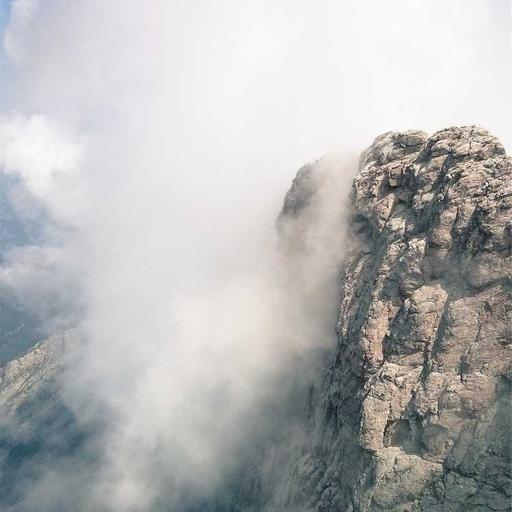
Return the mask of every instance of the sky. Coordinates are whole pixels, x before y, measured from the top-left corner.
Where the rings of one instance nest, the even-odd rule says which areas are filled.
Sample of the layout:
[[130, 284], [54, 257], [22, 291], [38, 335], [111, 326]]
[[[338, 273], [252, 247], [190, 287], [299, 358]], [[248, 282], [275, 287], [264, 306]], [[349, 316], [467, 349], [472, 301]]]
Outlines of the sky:
[[[392, 130], [420, 129], [430, 132], [453, 125], [480, 124], [496, 134], [510, 151], [512, 143], [511, 107], [512, 65], [510, 0], [344, 0], [294, 1], [182, 0], [141, 2], [134, 0], [0, 0], [2, 43], [0, 62], [0, 168], [23, 179], [28, 194], [47, 210], [58, 230], [50, 230], [44, 251], [26, 253], [23, 263], [29, 267], [32, 256], [35, 272], [23, 271], [23, 289], [40, 286], [40, 257], [50, 251], [54, 288], [27, 292], [27, 299], [79, 289], [84, 309], [79, 328], [83, 339], [61, 384], [68, 404], [84, 423], [108, 413], [102, 459], [91, 487], [91, 504], [115, 511], [148, 510], [164, 488], [177, 498], [186, 486], [204, 494], [219, 476], [219, 461], [238, 443], [250, 412], [270, 391], [261, 382], [271, 382], [291, 360], [318, 345], [329, 345], [336, 306], [336, 269], [343, 256], [344, 205], [356, 170], [355, 158], [378, 134]], [[329, 154], [324, 172], [335, 176], [333, 188], [308, 222], [312, 243], [305, 257], [283, 263], [276, 247], [275, 221], [285, 193], [299, 167]], [[54, 510], [60, 493], [50, 487], [46, 493], [28, 495], [24, 510]], [[311, 320], [307, 313], [312, 296], [319, 311], [328, 311]], [[169, 454], [163, 463], [154, 452]], [[174, 474], [172, 485], [163, 477]]]

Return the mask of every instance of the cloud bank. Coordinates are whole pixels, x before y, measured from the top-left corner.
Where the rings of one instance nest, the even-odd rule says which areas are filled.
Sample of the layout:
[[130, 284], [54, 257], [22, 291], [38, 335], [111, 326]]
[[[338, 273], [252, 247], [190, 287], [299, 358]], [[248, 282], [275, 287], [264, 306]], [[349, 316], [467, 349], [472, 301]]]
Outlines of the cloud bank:
[[[318, 2], [294, 1], [243, 3], [234, 0], [153, 2], [82, 0], [14, 0], [3, 36], [0, 133], [0, 168], [22, 180], [27, 194], [51, 216], [45, 244], [51, 248], [52, 279], [29, 263], [29, 253], [12, 259], [12, 268], [4, 271], [14, 282], [20, 274], [39, 293], [51, 279], [57, 290], [80, 289], [82, 342], [72, 355], [62, 386], [68, 404], [83, 424], [102, 422], [100, 456], [87, 477], [87, 510], [147, 511], [163, 501], [173, 511], [186, 494], [207, 495], [236, 461], [237, 447], [251, 441], [246, 434], [259, 421], [258, 412], [286, 367], [316, 348], [332, 344], [337, 270], [343, 254], [343, 206], [355, 168], [352, 157], [382, 131], [416, 128], [432, 131], [453, 124], [482, 124], [511, 145], [510, 3], [504, 0], [468, 1]], [[307, 218], [304, 244], [291, 255], [280, 250], [273, 225], [286, 189], [299, 166], [327, 153], [334, 155], [318, 163], [319, 173], [329, 176]], [[40, 485], [33, 483], [24, 506], [54, 510], [63, 498], [57, 482], [77, 483], [91, 467], [42, 468]]]

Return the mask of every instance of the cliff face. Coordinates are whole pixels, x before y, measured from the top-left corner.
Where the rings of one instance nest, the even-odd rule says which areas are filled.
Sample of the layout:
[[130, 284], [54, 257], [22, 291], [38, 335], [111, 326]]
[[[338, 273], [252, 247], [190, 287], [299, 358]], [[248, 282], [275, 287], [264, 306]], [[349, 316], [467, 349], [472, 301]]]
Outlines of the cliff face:
[[[511, 392], [512, 320], [511, 315], [512, 165], [500, 143], [481, 128], [465, 127], [447, 129], [428, 137], [424, 132], [388, 133], [378, 137], [362, 156], [359, 173], [354, 182], [350, 248], [345, 264], [338, 324], [338, 348], [323, 382], [312, 389], [309, 427], [300, 458], [293, 468], [290, 485], [274, 506], [291, 510], [339, 511], [458, 511], [511, 510]], [[289, 197], [301, 196], [296, 190]]]

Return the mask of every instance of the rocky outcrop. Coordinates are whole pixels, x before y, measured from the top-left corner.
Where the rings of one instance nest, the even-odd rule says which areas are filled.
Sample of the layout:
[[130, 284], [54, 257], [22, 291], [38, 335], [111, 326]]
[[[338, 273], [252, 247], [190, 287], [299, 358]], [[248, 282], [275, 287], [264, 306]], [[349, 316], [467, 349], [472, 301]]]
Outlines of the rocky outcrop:
[[65, 335], [56, 335], [44, 341], [39, 342], [30, 350], [18, 358], [8, 362], [0, 368], [0, 404], [5, 415], [14, 414], [24, 402], [37, 393], [39, 389], [55, 376], [62, 364], [62, 357], [65, 340]]
[[73, 413], [65, 404], [58, 381], [67, 345], [74, 340], [76, 333], [71, 330], [54, 336], [38, 343], [31, 349], [19, 357], [0, 366], [0, 510], [19, 512], [30, 510], [47, 510], [47, 507], [29, 504], [25, 501], [36, 486], [36, 482], [43, 481], [56, 468], [66, 464], [76, 468], [87, 458], [87, 452], [84, 448], [84, 441], [87, 437], [87, 433], [82, 425], [78, 424]]
[[[483, 511], [512, 510], [511, 460], [512, 262], [512, 165], [499, 141], [478, 126], [446, 129], [430, 136], [422, 132], [387, 133], [377, 138], [362, 156], [352, 195], [353, 209], [349, 250], [345, 263], [338, 323], [338, 349], [322, 383], [311, 388], [308, 434], [284, 494], [275, 498], [270, 510], [286, 509], [330, 512], [397, 511]], [[289, 197], [301, 197], [296, 189]]]

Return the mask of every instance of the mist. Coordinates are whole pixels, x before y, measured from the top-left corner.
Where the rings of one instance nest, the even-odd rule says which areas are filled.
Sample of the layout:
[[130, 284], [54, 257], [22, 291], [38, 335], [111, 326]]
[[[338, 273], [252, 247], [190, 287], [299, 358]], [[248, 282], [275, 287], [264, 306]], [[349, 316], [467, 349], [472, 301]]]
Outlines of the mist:
[[[41, 480], [27, 486], [24, 510], [56, 510], [65, 493], [70, 504], [85, 492], [80, 483], [86, 481], [87, 510], [148, 511], [164, 502], [169, 510], [179, 510], [185, 495], [205, 497], [220, 485], [225, 474], [238, 464], [237, 453], [269, 419], [261, 411], [292, 368], [313, 368], [317, 351], [328, 350], [334, 344], [339, 270], [343, 258], [348, 196], [357, 167], [357, 154], [383, 131], [410, 129], [432, 131], [456, 124], [479, 124], [491, 130], [510, 149], [512, 142], [511, 112], [510, 1], [502, 0], [441, 2], [431, 0], [280, 2], [87, 0], [4, 0], [1, 9], [3, 47], [0, 56], [0, 168], [24, 184], [17, 203], [27, 219], [44, 210], [43, 244], [11, 253], [0, 275], [32, 309], [50, 303], [47, 330], [78, 326], [79, 340], [68, 348], [66, 370], [59, 383], [63, 396], [81, 424], [101, 427], [93, 445], [100, 455], [83, 464], [54, 463], [41, 469]], [[275, 222], [297, 169], [324, 156], [314, 165], [320, 180], [317, 196], [301, 218], [288, 220], [279, 237]]]

